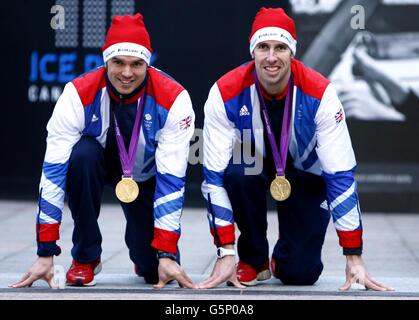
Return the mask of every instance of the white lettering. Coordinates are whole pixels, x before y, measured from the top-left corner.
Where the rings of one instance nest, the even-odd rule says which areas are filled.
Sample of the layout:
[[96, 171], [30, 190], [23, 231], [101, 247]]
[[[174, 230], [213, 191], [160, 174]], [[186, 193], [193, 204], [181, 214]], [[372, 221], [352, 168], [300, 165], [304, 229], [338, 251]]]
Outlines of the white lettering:
[[165, 314], [169, 315], [191, 315], [195, 318], [197, 315], [199, 311], [199, 307], [190, 307], [182, 306], [184, 307], [177, 306], [174, 304], [173, 303], [171, 307], [166, 307]]
[[34, 103], [43, 102], [41, 103], [50, 102], [55, 103], [59, 98], [63, 90], [63, 88], [59, 86], [52, 86], [50, 89], [49, 87], [45, 85], [39, 88], [37, 85], [30, 85], [28, 89], [28, 94], [27, 94], [29, 102]]
[[365, 28], [365, 9], [363, 6], [359, 5], [355, 5], [351, 7], [351, 13], [354, 14], [355, 14], [351, 19], [351, 20], [350, 24], [352, 29], [357, 30], [361, 29], [364, 30]]
[[53, 7], [52, 5], [50, 12], [51, 14], [55, 14], [51, 19], [50, 25], [53, 30], [61, 30], [65, 29], [65, 10], [63, 6], [59, 5], [54, 5]]

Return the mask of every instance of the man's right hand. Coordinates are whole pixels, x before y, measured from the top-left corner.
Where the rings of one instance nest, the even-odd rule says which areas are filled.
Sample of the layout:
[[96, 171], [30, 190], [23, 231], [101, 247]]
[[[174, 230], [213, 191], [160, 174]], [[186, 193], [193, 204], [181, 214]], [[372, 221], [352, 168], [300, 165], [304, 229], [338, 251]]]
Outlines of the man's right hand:
[[58, 289], [58, 284], [55, 283], [54, 279], [53, 260], [53, 256], [49, 257], [38, 257], [37, 259], [23, 276], [21, 280], [15, 283], [10, 285], [10, 287], [15, 288], [30, 287], [36, 281], [40, 279], [45, 280], [52, 289]]

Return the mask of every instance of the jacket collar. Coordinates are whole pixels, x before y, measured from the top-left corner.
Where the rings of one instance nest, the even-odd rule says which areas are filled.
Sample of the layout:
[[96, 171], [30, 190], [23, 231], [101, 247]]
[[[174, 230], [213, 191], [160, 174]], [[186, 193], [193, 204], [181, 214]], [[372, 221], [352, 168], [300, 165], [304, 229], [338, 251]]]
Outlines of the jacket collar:
[[287, 86], [283, 91], [283, 92], [276, 95], [272, 95], [267, 92], [263, 87], [261, 84], [262, 94], [264, 99], [268, 101], [277, 100], [281, 100], [285, 98], [287, 94]]

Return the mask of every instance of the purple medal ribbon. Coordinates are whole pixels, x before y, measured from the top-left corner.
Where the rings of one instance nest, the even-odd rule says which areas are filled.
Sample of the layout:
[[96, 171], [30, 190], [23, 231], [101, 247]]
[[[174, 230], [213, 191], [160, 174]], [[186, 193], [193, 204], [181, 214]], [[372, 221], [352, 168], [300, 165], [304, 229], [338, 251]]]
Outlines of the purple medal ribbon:
[[133, 173], [136, 151], [137, 151], [140, 129], [140, 127], [143, 111], [147, 90], [147, 85], [146, 85], [140, 101], [137, 106], [136, 116], [132, 133], [129, 146], [129, 151], [127, 153], [124, 141], [119, 128], [116, 117], [114, 113], [113, 114], [115, 125], [115, 130], [122, 170], [124, 177], [131, 177]]
[[290, 132], [291, 124], [290, 126], [291, 107], [293, 99], [293, 90], [294, 84], [292, 72], [289, 81], [287, 85], [287, 94], [285, 102], [283, 118], [281, 132], [281, 137], [280, 144], [281, 152], [279, 152], [275, 137], [273, 132], [268, 113], [262, 94], [259, 81], [257, 77], [256, 71], [255, 69], [253, 73], [255, 82], [256, 89], [260, 103], [262, 112], [264, 119], [268, 136], [272, 151], [277, 176], [285, 176], [285, 169], [288, 151]]

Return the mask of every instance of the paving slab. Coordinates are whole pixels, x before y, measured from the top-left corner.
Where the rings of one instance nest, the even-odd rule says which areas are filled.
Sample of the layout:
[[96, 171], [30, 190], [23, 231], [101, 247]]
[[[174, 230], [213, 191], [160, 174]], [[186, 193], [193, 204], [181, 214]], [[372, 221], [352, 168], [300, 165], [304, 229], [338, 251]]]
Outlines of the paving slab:
[[[0, 202], [0, 222], [2, 226], [0, 237], [0, 298], [5, 300], [36, 299], [69, 300], [76, 299], [147, 300], [176, 300], [180, 299], [195, 300], [230, 299], [251, 300], [274, 300], [281, 299], [306, 300], [319, 299], [344, 300], [419, 299], [419, 214], [385, 213], [363, 213], [364, 239], [364, 258], [369, 272], [375, 279], [389, 286], [395, 287], [396, 291], [382, 293], [356, 288], [344, 293], [337, 291], [344, 281], [345, 258], [338, 244], [338, 239], [332, 223], [329, 224], [322, 255], [324, 270], [318, 282], [313, 286], [285, 286], [278, 280], [273, 278], [254, 287], [241, 290], [223, 285], [211, 290], [193, 290], [181, 289], [174, 283], [161, 290], [156, 290], [134, 274], [133, 265], [129, 258], [124, 239], [125, 221], [122, 211], [118, 204], [106, 204], [102, 206], [99, 222], [103, 237], [103, 270], [97, 277], [97, 286], [90, 288], [79, 288], [67, 287], [63, 290], [50, 290], [43, 281], [36, 282], [32, 288], [18, 289], [8, 288], [9, 284], [19, 279], [35, 258], [36, 248], [34, 237], [36, 206], [36, 202], [9, 201], [4, 200]], [[198, 282], [209, 276], [216, 258], [214, 248], [208, 226], [205, 209], [201, 208], [185, 208], [182, 218], [182, 235], [179, 242], [182, 266], [194, 281]], [[60, 243], [63, 253], [55, 259], [56, 265], [66, 270], [70, 264], [71, 235], [73, 224], [68, 207], [64, 209]], [[271, 252], [278, 236], [278, 228], [275, 212], [268, 212], [268, 238]]]

